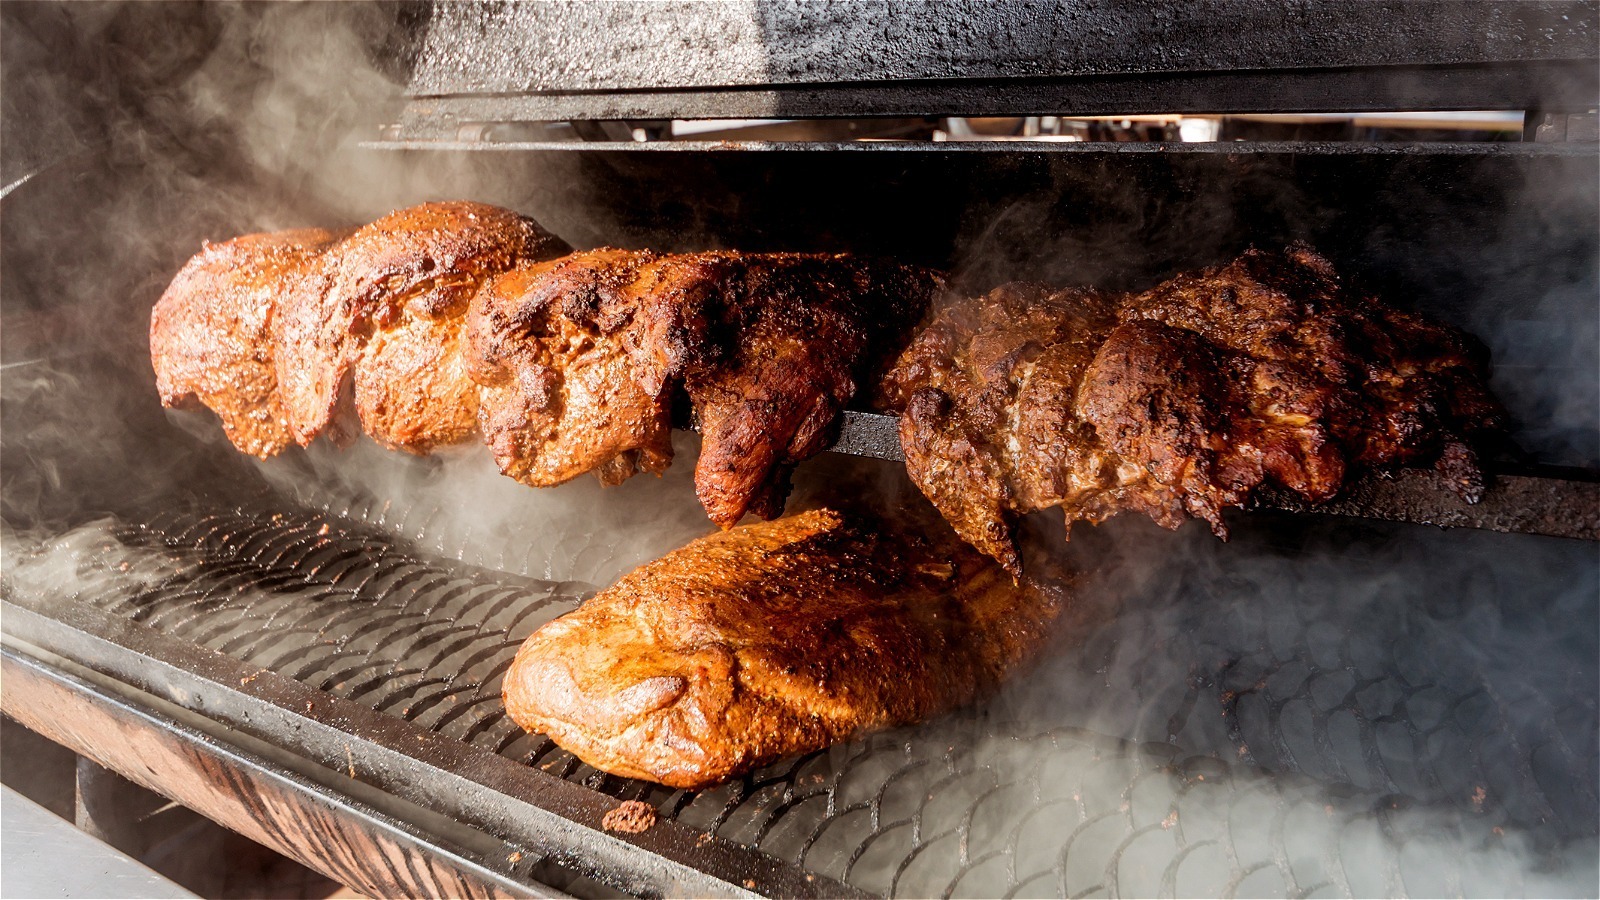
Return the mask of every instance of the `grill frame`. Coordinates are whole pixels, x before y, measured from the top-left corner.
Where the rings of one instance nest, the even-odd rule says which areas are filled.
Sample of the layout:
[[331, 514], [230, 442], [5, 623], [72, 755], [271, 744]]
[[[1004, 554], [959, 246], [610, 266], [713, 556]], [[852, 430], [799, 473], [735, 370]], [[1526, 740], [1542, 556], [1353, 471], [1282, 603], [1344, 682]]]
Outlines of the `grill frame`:
[[[252, 502], [211, 513], [158, 514], [150, 524], [89, 531], [99, 549], [76, 541], [65, 546], [82, 573], [104, 573], [81, 589], [30, 589], [40, 583], [25, 567], [4, 585], [5, 648], [8, 670], [20, 672], [29, 687], [0, 697], [6, 713], [103, 764], [249, 834], [258, 832], [337, 879], [382, 892], [396, 884], [381, 866], [397, 856], [416, 860], [399, 883], [416, 893], [546, 893], [576, 877], [635, 894], [859, 896], [862, 885], [832, 882], [807, 854], [819, 835], [837, 852], [854, 848], [845, 864], [845, 878], [863, 855], [912, 851], [893, 869], [893, 883], [912, 866], [912, 883], [930, 876], [924, 851], [953, 840], [964, 849], [974, 830], [972, 812], [991, 796], [1022, 788], [1019, 829], [996, 847], [993, 833], [962, 853], [956, 879], [994, 859], [1032, 858], [1017, 847], [1022, 825], [1057, 801], [1040, 795], [1039, 768], [1087, 763], [1079, 829], [1109, 829], [1127, 844], [1178, 823], [1178, 800], [1164, 825], [1147, 808], [1136, 818], [1127, 804], [1170, 781], [1178, 797], [1209, 782], [1247, 779], [1213, 798], [1229, 808], [1256, 793], [1263, 811], [1280, 819], [1310, 805], [1340, 824], [1361, 821], [1371, 810], [1404, 809], [1411, 790], [1424, 806], [1470, 827], [1487, 828], [1493, 822], [1524, 823], [1529, 811], [1556, 818], [1546, 783], [1476, 827], [1448, 808], [1476, 774], [1392, 770], [1387, 753], [1360, 763], [1337, 756], [1319, 764], [1367, 766], [1377, 780], [1357, 789], [1340, 776], [1307, 797], [1294, 763], [1268, 782], [1249, 781], [1256, 759], [1284, 753], [1276, 719], [1245, 711], [1243, 704], [1311, 700], [1311, 684], [1280, 694], [1253, 696], [1300, 657], [1247, 654], [1215, 671], [1190, 671], [1189, 700], [1164, 708], [1179, 719], [1204, 718], [1218, 701], [1228, 736], [1221, 747], [1240, 750], [1241, 769], [1187, 725], [1173, 745], [1115, 732], [1013, 734], [980, 726], [988, 735], [970, 746], [970, 729], [983, 720], [955, 716], [948, 722], [874, 737], [833, 760], [834, 750], [757, 773], [732, 787], [699, 796], [606, 777], [591, 783], [568, 764], [549, 774], [520, 760], [521, 753], [468, 744], [429, 711], [413, 720], [411, 706], [421, 697], [399, 672], [380, 700], [367, 688], [319, 690], [327, 665], [299, 658], [291, 665], [281, 651], [328, 642], [297, 637], [308, 623], [332, 642], [330, 661], [360, 650], [359, 639], [339, 635], [370, 633], [359, 611], [370, 603], [398, 612], [417, 603], [506, 608], [498, 594], [530, 590], [539, 599], [581, 593], [578, 587], [498, 574], [434, 559], [336, 514], [275, 513]], [[833, 773], [820, 788], [829, 809], [794, 861], [779, 861], [728, 817], [794, 831], [769, 802], [782, 790], [783, 804], [818, 797], [804, 775]], [[1277, 872], [1287, 889], [1329, 887], [1342, 894], [1364, 894], [1351, 875], [1307, 882], [1281, 855], [1286, 834], [1220, 837], [1230, 855], [1234, 888], [1259, 871]], [[639, 837], [605, 834], [598, 822], [621, 799], [636, 798], [658, 805], [663, 819]], [[947, 812], [924, 822], [923, 804], [939, 805], [941, 787], [978, 796], [954, 832]], [[1035, 874], [1036, 859], [1009, 876], [1019, 887], [1043, 877], [1067, 892], [1067, 858]], [[1427, 684], [1388, 666], [1361, 671], [1401, 690], [1402, 705]], [[1388, 892], [1422, 891], [1400, 869], [1399, 847], [1385, 854]], [[1017, 752], [1028, 775], [995, 768], [993, 741]], [[1373, 741], [1387, 707], [1350, 709]], [[429, 651], [413, 664], [432, 671], [465, 650]], [[199, 778], [175, 777], [169, 759], [180, 755]], [[1193, 848], [1217, 844], [1197, 819]], [[1557, 834], [1584, 833], [1564, 809]], [[1593, 699], [1568, 701], [1580, 715], [1593, 715]], [[482, 596], [460, 587], [477, 581], [499, 593]], [[256, 802], [262, 783], [283, 803]], [[108, 535], [135, 553], [99, 545]], [[1170, 862], [1164, 890], [1186, 851]], [[1594, 785], [1579, 777], [1592, 805]], [[130, 740], [107, 739], [126, 727]]]
[[401, 130], [438, 137], [462, 122], [922, 115], [1124, 114], [1146, 112], [1271, 112], [1366, 109], [1589, 109], [1597, 90], [1591, 32], [1598, 12], [1593, 3], [1418, 2], [1378, 8], [1355, 0], [1328, 0], [1311, 16], [1294, 4], [1264, 7], [1246, 0], [1210, 0], [1180, 7], [1116, 5], [1085, 10], [1063, 3], [1044, 9], [1023, 0], [989, 3], [856, 4], [842, 15], [823, 4], [560, 4], [558, 13], [468, 3], [439, 8], [421, 37], [408, 93], [415, 98]]
[[[75, 738], [51, 714], [67, 695], [104, 714], [102, 728], [131, 727], [212, 750], [291, 786], [290, 802], [339, 810], [345, 820], [414, 845], [440, 867], [477, 880], [471, 890], [541, 891], [534, 854], [512, 863], [509, 856], [535, 846], [612, 888], [641, 893], [848, 895], [849, 886], [815, 879], [717, 837], [702, 847], [702, 832], [665, 822], [638, 839], [604, 834], [596, 823], [615, 800], [433, 735], [292, 681], [186, 645], [82, 605], [50, 605], [40, 596], [11, 595], [4, 604], [7, 678], [22, 674], [44, 688], [4, 696], [5, 711], [70, 744]], [[1369, 99], [1395, 74], [1416, 74], [1425, 87], [1387, 102], [1404, 107], [1585, 109], [1596, 90], [1593, 60], [1442, 63], [1349, 70], [1204, 71], [1137, 75], [1056, 72], [1020, 82], [1005, 80], [723, 87], [704, 90], [556, 91], [514, 97], [418, 96], [406, 109], [392, 139], [365, 145], [380, 150], [632, 151], [890, 153], [927, 151], [927, 146], [888, 143], [850, 144], [504, 142], [482, 133], [483, 123], [670, 116], [885, 115], [903, 112], [1123, 112], [1160, 103], [1162, 110], [1345, 109]], [[1482, 146], [1261, 143], [1246, 145], [1183, 146], [1126, 144], [940, 146], [941, 153], [984, 153], [986, 159], [1045, 154], [1250, 154], [1436, 156], [1593, 156], [1592, 147], [1554, 144]], [[442, 831], [428, 832], [405, 818], [419, 814], [429, 789], [448, 783], [475, 800], [497, 794], [488, 809], [459, 807], [457, 817], [481, 837], [476, 859], [455, 849]], [[1581, 472], [1562, 484], [1544, 485], [1556, 515], [1600, 515], [1593, 483]], [[132, 778], [141, 779], [141, 763], [113, 741], [74, 747]], [[867, 439], [847, 425], [846, 442], [864, 455], [892, 458], [897, 449], [880, 421]], [[378, 785], [339, 779], [358, 760], [364, 776], [370, 764]], [[1432, 521], [1438, 509], [1401, 508], [1408, 521]], [[1358, 501], [1340, 512], [1379, 516], [1378, 503]], [[307, 859], [335, 877], [349, 877], [335, 860]], [[262, 740], [253, 759], [245, 747], [226, 748], [230, 741]], [[145, 779], [149, 786], [171, 793], [182, 785]], [[541, 843], [512, 842], [505, 835], [526, 833]], [[370, 790], [374, 786], [396, 798], [392, 808]], [[1576, 526], [1592, 539], [1593, 519]], [[429, 893], [421, 878], [402, 883]], [[461, 140], [463, 127], [485, 139]], [[1560, 4], [1592, 13], [1594, 4]], [[214, 729], [194, 728], [204, 714]], [[390, 881], [363, 882], [377, 891]], [[306, 768], [283, 764], [292, 755]], [[298, 782], [288, 773], [315, 774]]]
[[[638, 836], [603, 831], [599, 822], [618, 801], [572, 783], [314, 689], [292, 679], [186, 643], [81, 604], [53, 604], [39, 597], [13, 596], [3, 601], [7, 662], [37, 671], [34, 680], [65, 668], [52, 657], [112, 679], [102, 698], [64, 672], [57, 682], [88, 703], [105, 707], [119, 692], [130, 709], [151, 712], [141, 693], [212, 721], [224, 733], [241, 733], [316, 767], [324, 788], [348, 794], [351, 788], [329, 786], [330, 774], [355, 769], [354, 779], [408, 805], [440, 813], [504, 846], [507, 852], [463, 866], [467, 872], [490, 865], [496, 878], [477, 873], [489, 886], [519, 883], [535, 896], [551, 890], [529, 876], [536, 853], [629, 894], [669, 896], [864, 896], [848, 886], [797, 870], [760, 853], [673, 822], [661, 822]], [[3, 712], [59, 741], [66, 736], [27, 692], [6, 693]], [[134, 781], [150, 781], [136, 760], [117, 756], [115, 743], [64, 742]], [[312, 804], [327, 792], [291, 784], [301, 803]], [[270, 774], [287, 777], [294, 769], [262, 761], [259, 765]], [[145, 726], [177, 732], [174, 726], [147, 717]], [[443, 835], [423, 837], [423, 844], [438, 849]], [[296, 836], [313, 847], [318, 835], [310, 831]], [[174, 785], [159, 781], [150, 787], [169, 793]]]

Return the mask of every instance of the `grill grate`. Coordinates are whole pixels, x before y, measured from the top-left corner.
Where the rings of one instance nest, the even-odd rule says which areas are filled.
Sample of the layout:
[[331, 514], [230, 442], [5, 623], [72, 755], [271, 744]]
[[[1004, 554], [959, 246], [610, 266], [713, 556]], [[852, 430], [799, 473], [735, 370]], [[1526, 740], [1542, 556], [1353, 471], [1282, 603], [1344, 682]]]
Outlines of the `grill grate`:
[[[1345, 584], [1252, 602], [1261, 573], [1215, 563], [1239, 554], [1279, 561], [1310, 583], [1321, 577], [1305, 546], [1270, 530], [1236, 539], [1245, 550], [1176, 560], [1116, 598], [1118, 616], [1088, 616], [1042, 670], [981, 708], [790, 760], [710, 791], [689, 793], [605, 775], [508, 720], [499, 702], [499, 681], [523, 637], [577, 605], [588, 587], [515, 576], [425, 556], [366, 526], [328, 514], [237, 509], [207, 516], [165, 512], [144, 523], [103, 525], [71, 550], [83, 602], [620, 799], [643, 799], [671, 818], [870, 892], [899, 896], [1334, 895], [1585, 893], [1595, 882], [1596, 780], [1595, 627], [1571, 628], [1596, 619], [1592, 556], [1577, 542], [1534, 542], [1526, 566], [1575, 565], [1569, 591], [1556, 584], [1519, 624], [1477, 599], [1454, 598], [1452, 626], [1428, 632], [1407, 596], [1348, 602]], [[1391, 545], [1399, 531], [1370, 533], [1327, 565], [1393, 575], [1394, 584], [1438, 588], [1361, 549]], [[1521, 627], [1538, 639], [1543, 664], [1507, 673], [1482, 657], [1483, 639], [1497, 640]], [[1475, 564], [1459, 574], [1466, 581], [1507, 577]], [[1153, 633], [1165, 643], [1130, 656]], [[1110, 553], [1090, 538], [1077, 553]]]

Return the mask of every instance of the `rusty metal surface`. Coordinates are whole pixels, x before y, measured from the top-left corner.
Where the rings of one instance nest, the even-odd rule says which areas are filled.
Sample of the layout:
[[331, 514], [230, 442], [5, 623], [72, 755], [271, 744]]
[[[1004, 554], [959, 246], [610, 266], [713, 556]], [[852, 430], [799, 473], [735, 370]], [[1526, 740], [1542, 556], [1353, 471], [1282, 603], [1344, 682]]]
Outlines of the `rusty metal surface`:
[[1519, 0], [1430, 0], [1393, 5], [1344, 0], [1263, 3], [1258, 0], [1205, 0], [1189, 3], [966, 2], [863, 0], [858, 2], [612, 3], [557, 2], [536, 4], [450, 3], [435, 7], [410, 88], [417, 95], [592, 91], [945, 79], [1016, 78], [1200, 71], [1374, 67], [1594, 58], [1597, 11], [1592, 2], [1527, 2]]
[[362, 804], [351, 801], [265, 759], [257, 757], [8, 647], [3, 653], [4, 713], [31, 729], [142, 786], [169, 797], [238, 832], [370, 896], [528, 897], [565, 895], [487, 869], [441, 846], [439, 839]]

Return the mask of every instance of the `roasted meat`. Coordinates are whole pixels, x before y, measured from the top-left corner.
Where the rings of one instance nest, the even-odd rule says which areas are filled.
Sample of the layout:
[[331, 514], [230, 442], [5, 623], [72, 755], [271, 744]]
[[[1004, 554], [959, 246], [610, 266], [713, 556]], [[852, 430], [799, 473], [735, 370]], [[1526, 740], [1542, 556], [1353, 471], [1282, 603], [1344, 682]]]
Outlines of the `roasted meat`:
[[638, 269], [656, 257], [645, 252], [604, 249], [573, 254], [558, 260], [520, 266], [493, 278], [473, 299], [466, 323], [468, 371], [480, 387], [477, 424], [503, 473], [533, 486], [555, 485], [592, 470], [603, 484], [617, 484], [639, 471], [661, 472], [672, 459], [670, 408], [667, 398], [649, 395], [637, 384], [633, 362], [616, 330], [632, 318], [613, 314], [625, 303], [622, 292], [634, 283]]
[[279, 396], [275, 346], [271, 336], [278, 297], [301, 289], [300, 284], [317, 267], [323, 251], [342, 236], [319, 228], [242, 236], [219, 244], [208, 244], [180, 270], [152, 311], [150, 334], [152, 360], [162, 404], [173, 408], [197, 400], [218, 414], [228, 438], [240, 451], [266, 459], [295, 441]]
[[1314, 502], [1332, 498], [1355, 470], [1437, 464], [1470, 500], [1484, 487], [1471, 445], [1502, 426], [1500, 409], [1487, 391], [1487, 354], [1459, 330], [1386, 307], [1345, 287], [1327, 261], [1302, 244], [1279, 253], [1250, 250], [1227, 265], [1178, 276], [1142, 294], [1112, 298], [1087, 290], [1054, 291], [1039, 285], [1009, 285], [944, 309], [918, 334], [879, 388], [881, 403], [902, 413], [900, 435], [910, 475], [964, 538], [1017, 574], [1022, 570], [1013, 533], [1017, 515], [1059, 505], [1069, 521], [1098, 522], [1123, 510], [1142, 512], [1169, 529], [1198, 516], [1225, 538], [1222, 509], [1242, 504], [1264, 482], [1282, 486]]
[[[401, 209], [336, 241], [319, 231], [254, 236], [209, 249], [186, 267], [152, 317], [152, 353], [167, 403], [194, 392], [222, 411], [231, 436], [246, 450], [265, 456], [328, 432], [337, 442], [353, 437], [357, 427], [387, 446], [423, 454], [481, 432], [505, 473], [527, 484], [552, 486], [589, 470], [611, 485], [639, 471], [659, 472], [669, 464], [671, 411], [686, 405], [705, 436], [695, 481], [710, 518], [729, 528], [750, 510], [769, 518], [781, 511], [793, 466], [826, 446], [842, 408], [897, 352], [943, 278], [930, 270], [838, 255], [707, 253], [673, 255], [599, 248], [552, 261], [568, 248], [531, 220], [505, 209], [452, 201]], [[209, 293], [232, 292], [232, 306], [212, 310]]]
[[1043, 508], [1102, 485], [1116, 465], [1096, 442], [1092, 427], [1073, 414], [1073, 399], [1101, 339], [1114, 321], [1114, 299], [1090, 290], [1053, 291], [1042, 285], [1012, 284], [944, 308], [917, 336], [881, 385], [884, 405], [902, 412], [900, 429], [908, 474], [961, 537], [1015, 573], [1022, 567], [1013, 536], [1012, 511]]
[[677, 391], [684, 392], [704, 438], [696, 473], [696, 490], [712, 521], [729, 528], [750, 510], [769, 518], [781, 512], [793, 466], [827, 446], [840, 410], [897, 350], [941, 280], [929, 270], [843, 256], [720, 252], [662, 255], [643, 251], [596, 250], [506, 274], [482, 293], [468, 314], [472, 376], [485, 388], [480, 424], [504, 472], [529, 484], [553, 484], [592, 468], [609, 484], [640, 470], [659, 471], [670, 459], [666, 425]]
[[525, 641], [503, 682], [507, 711], [525, 729], [543, 733], [602, 771], [688, 789], [704, 788], [768, 763], [882, 728], [917, 722], [988, 694], [1032, 657], [1065, 603], [1061, 581], [1014, 580], [956, 540], [892, 527], [870, 516], [820, 509], [711, 535], [635, 570], [575, 611], [542, 627]]
[[727, 529], [750, 511], [766, 519], [781, 513], [795, 464], [823, 450], [835, 434], [838, 415], [862, 383], [871, 383], [885, 361], [893, 358], [943, 279], [931, 270], [839, 255], [706, 253], [662, 257], [642, 271], [631, 341], [645, 389], [659, 394], [677, 381], [684, 386], [703, 438], [695, 479], [698, 497], [712, 520]]
[[275, 333], [279, 385], [291, 428], [298, 443], [305, 444], [334, 424], [336, 436], [352, 429], [334, 421], [349, 380], [361, 428], [382, 444], [418, 453], [468, 439], [476, 430], [477, 390], [467, 375], [460, 330], [468, 302], [488, 278], [521, 262], [552, 258], [570, 249], [531, 220], [505, 209], [472, 202], [429, 203], [396, 211], [358, 230], [324, 255], [320, 271], [280, 297]]

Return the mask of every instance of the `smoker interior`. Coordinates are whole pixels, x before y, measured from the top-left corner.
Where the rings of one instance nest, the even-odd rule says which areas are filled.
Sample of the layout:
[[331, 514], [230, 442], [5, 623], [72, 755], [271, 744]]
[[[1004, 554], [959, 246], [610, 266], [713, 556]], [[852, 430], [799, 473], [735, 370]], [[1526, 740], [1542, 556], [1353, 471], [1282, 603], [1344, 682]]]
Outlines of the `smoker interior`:
[[[1584, 893], [1596, 880], [1599, 577], [1593, 543], [1307, 515], [1239, 514], [1227, 546], [1192, 526], [1172, 535], [1132, 520], [1080, 531], [1060, 550], [1082, 571], [1081, 610], [1035, 670], [994, 700], [925, 725], [850, 742], [696, 795], [605, 775], [505, 719], [497, 685], [521, 638], [624, 570], [694, 533], [691, 436], [671, 474], [605, 491], [587, 481], [540, 493], [500, 480], [481, 455], [433, 461], [319, 446], [261, 465], [237, 457], [206, 414], [160, 411], [145, 355], [143, 317], [197, 237], [258, 227], [245, 200], [230, 222], [194, 222], [177, 214], [199, 196], [149, 191], [138, 171], [103, 157], [46, 171], [6, 198], [5, 516], [7, 601], [52, 617], [78, 605], [312, 688], [616, 799], [646, 799], [669, 821], [763, 853], [828, 888], [905, 896]], [[1496, 352], [1496, 387], [1519, 423], [1509, 464], [1594, 472], [1594, 369], [1595, 175], [1589, 156], [1524, 151], [1489, 155], [1002, 153], [512, 154], [467, 166], [455, 191], [539, 214], [576, 244], [860, 250], [957, 267], [979, 286], [1014, 276], [1135, 287], [1177, 267], [1215, 261], [1244, 246], [1304, 236], [1390, 298], [1473, 330]], [[545, 883], [652, 891], [650, 879], [585, 858], [581, 846], [549, 855]], [[801, 486], [861, 476], [912, 498], [896, 463], [831, 456], [802, 467]], [[155, 230], [121, 243], [84, 223], [128, 220], [129, 207]], [[571, 512], [678, 523], [648, 536]], [[494, 511], [561, 496], [562, 518]], [[105, 246], [63, 260], [57, 228]], [[420, 183], [439, 165], [431, 153], [401, 154]], [[87, 210], [63, 223], [56, 208]]]
[[[250, 507], [99, 523], [53, 544], [82, 584], [70, 600], [258, 667], [619, 799], [644, 799], [669, 818], [866, 892], [905, 896], [1083, 895], [1421, 895], [1578, 893], [1592, 880], [1595, 797], [1595, 629], [1570, 626], [1595, 620], [1592, 551], [1579, 543], [1469, 533], [1447, 544], [1396, 526], [1324, 528], [1287, 518], [1248, 522], [1233, 548], [1251, 562], [1234, 566], [1193, 529], [1134, 585], [1086, 584], [1096, 615], [1061, 634], [1042, 670], [991, 702], [921, 727], [882, 734], [768, 768], [720, 788], [695, 794], [604, 775], [506, 719], [497, 684], [522, 637], [576, 604], [583, 589], [491, 572], [417, 550], [359, 521], [373, 516], [372, 500], [353, 501], [349, 515]], [[1116, 534], [1098, 537], [1074, 555], [1115, 552]]]
[[[1226, 546], [1192, 524], [1172, 535], [1131, 519], [1078, 530], [1068, 545], [1042, 516], [1032, 540], [1053, 541], [1081, 575], [1078, 608], [1037, 667], [990, 701], [921, 726], [863, 738], [694, 794], [606, 776], [504, 718], [497, 682], [523, 637], [623, 571], [707, 529], [688, 484], [694, 437], [665, 478], [534, 491], [500, 478], [481, 452], [426, 459], [319, 445], [260, 465], [231, 451], [210, 415], [159, 409], [145, 343], [150, 306], [199, 241], [263, 229], [361, 222], [424, 198], [469, 197], [528, 212], [574, 245], [876, 253], [953, 269], [973, 291], [1018, 278], [1131, 289], [1244, 250], [1304, 238], [1388, 301], [1459, 325], [1487, 343], [1514, 432], [1492, 467], [1589, 485], [1600, 475], [1600, 222], [1593, 146], [1025, 146], [516, 150], [375, 150], [347, 146], [271, 168], [192, 120], [164, 131], [158, 91], [128, 91], [142, 124], [44, 153], [1, 178], [0, 473], [8, 652], [53, 654], [103, 676], [148, 684], [157, 670], [192, 696], [232, 698], [200, 709], [239, 735], [312, 757], [373, 789], [439, 810], [528, 854], [474, 857], [492, 871], [578, 894], [864, 893], [905, 896], [1164, 895], [1589, 895], [1596, 885], [1600, 813], [1600, 565], [1591, 542], [1316, 515], [1235, 514]], [[830, 455], [801, 466], [799, 491], [848, 478], [916, 503], [898, 463]], [[587, 812], [639, 798], [659, 809], [663, 824], [637, 839], [600, 834]], [[415, 738], [417, 768], [374, 752], [377, 733]], [[310, 735], [319, 722], [345, 734], [324, 753]], [[509, 764], [529, 767], [521, 782], [498, 776]]]

